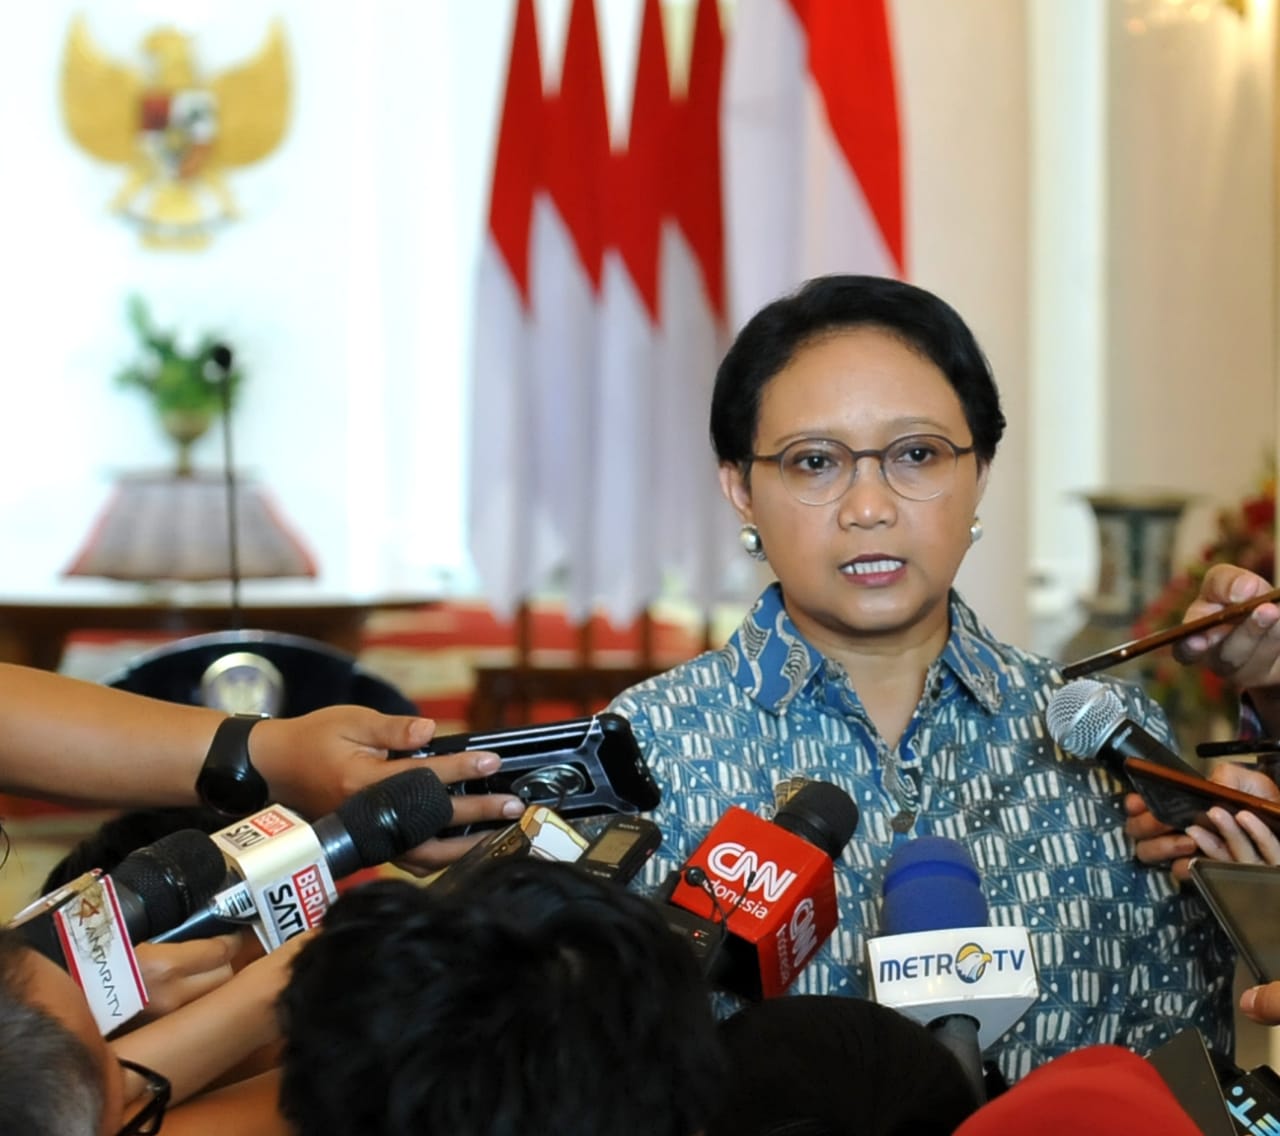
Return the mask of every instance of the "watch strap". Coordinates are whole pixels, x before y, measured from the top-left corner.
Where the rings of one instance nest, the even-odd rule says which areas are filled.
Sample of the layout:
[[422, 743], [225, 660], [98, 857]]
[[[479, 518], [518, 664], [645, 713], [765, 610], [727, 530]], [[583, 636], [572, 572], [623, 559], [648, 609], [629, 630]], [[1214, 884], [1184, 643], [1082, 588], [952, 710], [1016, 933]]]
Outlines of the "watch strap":
[[228, 816], [242, 816], [266, 806], [269, 794], [267, 781], [253, 765], [249, 752], [248, 737], [253, 728], [265, 717], [261, 715], [232, 715], [223, 719], [216, 729], [196, 783], [197, 792], [204, 803]]

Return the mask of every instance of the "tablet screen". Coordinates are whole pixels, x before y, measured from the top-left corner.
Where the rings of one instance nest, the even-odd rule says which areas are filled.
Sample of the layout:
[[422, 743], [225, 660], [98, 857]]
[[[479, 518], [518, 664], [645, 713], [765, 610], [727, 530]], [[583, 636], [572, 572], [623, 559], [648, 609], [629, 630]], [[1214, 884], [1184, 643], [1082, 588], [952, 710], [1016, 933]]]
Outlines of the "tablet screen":
[[1217, 861], [1196, 857], [1191, 863], [1191, 878], [1257, 980], [1265, 983], [1280, 977], [1280, 867]]

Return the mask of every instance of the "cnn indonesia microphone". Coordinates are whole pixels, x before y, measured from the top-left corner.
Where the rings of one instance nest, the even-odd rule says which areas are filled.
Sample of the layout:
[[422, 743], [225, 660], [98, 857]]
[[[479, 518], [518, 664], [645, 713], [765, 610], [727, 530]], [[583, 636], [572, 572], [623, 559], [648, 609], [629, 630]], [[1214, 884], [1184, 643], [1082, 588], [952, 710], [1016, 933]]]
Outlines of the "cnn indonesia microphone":
[[978, 870], [964, 847], [955, 840], [924, 835], [899, 846], [890, 858], [883, 880], [882, 935], [868, 939], [867, 952], [873, 1000], [923, 1024], [953, 1053], [966, 1073], [978, 1104], [986, 1100], [981, 1052], [1011, 1028], [1039, 996], [1039, 982], [1026, 928], [990, 925]]
[[[669, 921], [710, 964], [711, 978], [717, 985], [752, 999], [782, 994], [838, 924], [833, 864], [857, 829], [858, 809], [849, 795], [835, 785], [812, 780], [803, 784], [768, 821], [736, 805], [727, 811], [677, 873], [667, 901], [676, 909]], [[681, 913], [691, 913], [696, 925], [691, 926]]]
[[338, 809], [310, 824], [286, 808], [275, 804], [213, 834], [211, 839], [225, 859], [224, 872], [230, 871], [231, 883], [185, 922], [153, 940], [161, 942], [180, 941], [220, 933], [232, 925], [250, 923], [264, 948], [269, 951], [317, 924], [338, 895], [334, 881], [361, 869], [386, 863], [440, 832], [452, 820], [452, 799], [432, 770], [419, 767], [403, 771], [372, 784], [348, 798]]
[[98, 1027], [105, 1035], [127, 1022], [146, 1006], [148, 999], [133, 945], [176, 926], [212, 898], [225, 881], [226, 867], [221, 853], [206, 834], [194, 829], [176, 831], [127, 856], [109, 875], [89, 871], [22, 909], [10, 923], [30, 946], [68, 971], [82, 990]]

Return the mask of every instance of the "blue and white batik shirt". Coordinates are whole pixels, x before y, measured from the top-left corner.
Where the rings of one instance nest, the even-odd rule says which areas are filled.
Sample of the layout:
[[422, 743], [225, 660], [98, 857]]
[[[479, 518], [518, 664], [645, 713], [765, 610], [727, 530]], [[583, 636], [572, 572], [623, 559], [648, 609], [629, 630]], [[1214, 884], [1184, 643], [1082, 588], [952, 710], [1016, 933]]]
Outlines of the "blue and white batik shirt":
[[[1057, 1055], [1091, 1044], [1112, 1042], [1145, 1053], [1187, 1026], [1197, 1026], [1213, 1049], [1232, 1054], [1232, 983], [1234, 964], [1230, 946], [1197, 896], [1180, 892], [1167, 869], [1140, 865], [1124, 832], [1123, 787], [1100, 764], [1059, 752], [1042, 717], [1049, 697], [1062, 681], [1053, 662], [998, 641], [954, 591], [950, 599], [951, 635], [928, 672], [923, 695], [898, 745], [891, 749], [870, 721], [840, 664], [824, 657], [800, 635], [784, 608], [778, 583], [766, 589], [729, 643], [623, 692], [609, 708], [627, 718], [663, 792], [653, 816], [665, 841], [646, 867], [644, 881], [655, 886], [688, 856], [732, 804], [771, 816], [774, 783], [794, 776], [830, 782], [850, 793], [861, 813], [857, 831], [836, 866], [840, 925], [792, 986], [792, 992], [867, 996], [865, 937], [877, 934], [883, 869], [896, 843], [923, 834], [961, 841], [979, 868], [992, 924], [1022, 926], [1030, 931], [1041, 987], [1040, 999], [987, 1054], [1010, 1082]], [[1115, 683], [1128, 717], [1169, 745], [1171, 733], [1161, 710], [1134, 685]]]

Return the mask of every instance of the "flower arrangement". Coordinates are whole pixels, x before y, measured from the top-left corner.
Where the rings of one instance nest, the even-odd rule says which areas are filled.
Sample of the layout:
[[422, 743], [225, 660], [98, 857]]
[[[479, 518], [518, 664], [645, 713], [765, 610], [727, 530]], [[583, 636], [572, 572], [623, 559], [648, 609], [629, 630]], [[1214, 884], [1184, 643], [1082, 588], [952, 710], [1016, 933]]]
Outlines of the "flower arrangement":
[[127, 303], [128, 320], [143, 350], [140, 359], [117, 373], [116, 382], [123, 387], [141, 390], [148, 396], [166, 432], [179, 446], [178, 469], [179, 474], [191, 473], [190, 446], [205, 433], [224, 408], [233, 405], [244, 376], [234, 364], [232, 353], [222, 340], [206, 332], [190, 350], [183, 350], [174, 333], [157, 329], [152, 321], [149, 309], [141, 296], [132, 295]]
[[[1135, 638], [1182, 623], [1185, 610], [1195, 598], [1208, 568], [1217, 563], [1232, 563], [1248, 569], [1271, 581], [1275, 576], [1276, 479], [1274, 461], [1268, 461], [1266, 470], [1255, 489], [1237, 505], [1218, 510], [1215, 538], [1203, 547], [1197, 559], [1176, 573], [1159, 595], [1140, 613], [1132, 629]], [[1164, 651], [1146, 665], [1144, 677], [1149, 694], [1175, 719], [1185, 723], [1222, 719], [1234, 723], [1237, 710], [1236, 693], [1205, 667], [1184, 667]]]

